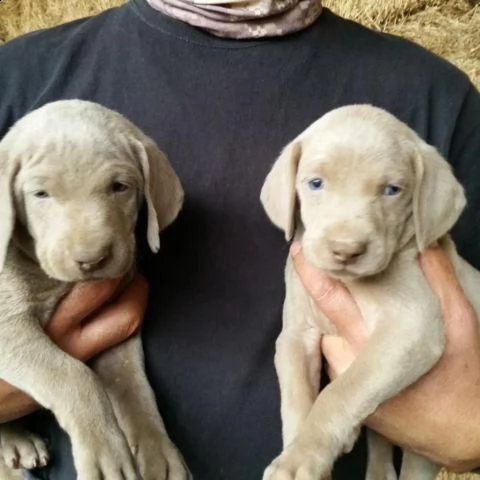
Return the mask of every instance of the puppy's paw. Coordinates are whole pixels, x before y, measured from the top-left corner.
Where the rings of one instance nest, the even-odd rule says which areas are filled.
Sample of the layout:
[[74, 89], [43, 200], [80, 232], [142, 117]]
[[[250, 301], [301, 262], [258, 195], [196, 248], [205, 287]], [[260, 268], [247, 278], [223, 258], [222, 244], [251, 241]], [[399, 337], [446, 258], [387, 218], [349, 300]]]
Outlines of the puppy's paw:
[[49, 460], [49, 456], [47, 448], [44, 441], [40, 437], [17, 425], [12, 425], [6, 424], [1, 426], [0, 431], [0, 439], [1, 451], [6, 466], [13, 469], [29, 469], [38, 468], [46, 466]]
[[74, 462], [77, 472], [77, 480], [137, 480], [137, 473], [133, 457], [123, 434], [115, 423], [108, 428], [96, 428], [82, 434], [77, 434], [71, 437]]
[[322, 454], [321, 447], [317, 449], [314, 445], [307, 447], [300, 445], [294, 441], [281, 455], [274, 460], [264, 473], [263, 480], [317, 480], [329, 478], [332, 465]]
[[361, 432], [361, 427], [358, 427], [353, 429], [351, 434], [346, 441], [344, 446], [343, 453], [346, 454], [350, 453], [353, 449], [358, 438]]
[[133, 454], [136, 460], [140, 474], [143, 480], [191, 480], [192, 477], [181, 455], [177, 449], [160, 426], [157, 428], [144, 425], [143, 428], [137, 423], [137, 427], [126, 434]]

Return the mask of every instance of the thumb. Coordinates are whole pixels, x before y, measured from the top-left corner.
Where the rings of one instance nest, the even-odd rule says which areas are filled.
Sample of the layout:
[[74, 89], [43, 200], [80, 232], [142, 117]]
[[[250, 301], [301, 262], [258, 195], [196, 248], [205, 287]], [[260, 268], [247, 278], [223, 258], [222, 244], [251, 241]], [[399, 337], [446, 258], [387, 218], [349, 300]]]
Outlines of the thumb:
[[291, 248], [291, 252], [295, 269], [308, 293], [315, 302], [317, 306], [328, 318], [335, 326], [339, 335], [354, 345], [364, 342], [367, 337], [367, 333], [361, 313], [355, 301], [346, 287], [342, 283], [331, 278], [327, 274], [308, 263], [303, 254], [301, 247], [298, 243], [294, 243]]
[[464, 293], [460, 284], [457, 278], [455, 270], [448, 256], [439, 246], [431, 247], [421, 254], [420, 259], [420, 264], [423, 272], [431, 288], [440, 302], [442, 310], [446, 334], [446, 351], [459, 346], [464, 346], [475, 344], [478, 340], [478, 324], [476, 314], [470, 302]]

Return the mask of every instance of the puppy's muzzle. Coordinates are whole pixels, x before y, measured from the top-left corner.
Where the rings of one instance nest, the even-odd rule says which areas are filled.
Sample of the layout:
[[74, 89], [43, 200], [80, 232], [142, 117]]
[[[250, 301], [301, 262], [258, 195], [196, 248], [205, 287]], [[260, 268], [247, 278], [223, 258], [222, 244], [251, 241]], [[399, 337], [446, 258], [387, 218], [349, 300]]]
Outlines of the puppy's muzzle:
[[112, 249], [112, 245], [107, 245], [99, 248], [94, 251], [86, 252], [77, 252], [72, 255], [78, 267], [83, 273], [91, 273], [96, 271], [102, 268], [108, 261], [111, 256]]
[[367, 241], [339, 239], [331, 239], [327, 241], [328, 248], [331, 256], [336, 263], [340, 263], [344, 265], [349, 265], [356, 262], [358, 260], [367, 253], [368, 245]]

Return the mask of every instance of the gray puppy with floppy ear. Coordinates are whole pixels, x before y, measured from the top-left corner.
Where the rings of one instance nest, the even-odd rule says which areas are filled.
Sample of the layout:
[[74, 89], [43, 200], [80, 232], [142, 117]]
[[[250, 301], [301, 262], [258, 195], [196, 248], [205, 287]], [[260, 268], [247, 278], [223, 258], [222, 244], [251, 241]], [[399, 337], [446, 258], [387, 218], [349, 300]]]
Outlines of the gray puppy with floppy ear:
[[[148, 243], [155, 253], [159, 248], [159, 232], [177, 217], [183, 201], [183, 191], [179, 180], [165, 157], [153, 141], [121, 115], [97, 104], [78, 100], [67, 100], [48, 104], [28, 114], [15, 124], [0, 143], [0, 352], [0, 378], [29, 394], [44, 407], [52, 411], [71, 439], [74, 461], [79, 480], [137, 480], [137, 469], [144, 480], [180, 480], [191, 478], [181, 456], [169, 439], [143, 368], [143, 353], [139, 334], [104, 353], [93, 364], [93, 370], [61, 351], [44, 333], [42, 327], [50, 318], [58, 302], [78, 281], [122, 277], [131, 278], [135, 260], [135, 225], [140, 204], [145, 200], [148, 212]], [[0, 446], [7, 466], [29, 468], [43, 466], [49, 461], [48, 452], [41, 439], [12, 422], [0, 426]]]
[[[448, 234], [466, 204], [463, 189], [455, 178], [449, 165], [434, 148], [428, 145], [409, 127], [384, 110], [367, 105], [352, 105], [333, 110], [315, 122], [286, 147], [267, 176], [261, 194], [261, 201], [272, 222], [283, 230], [288, 241], [294, 238], [301, 242], [305, 256], [309, 262], [344, 282], [357, 302], [372, 337], [348, 369], [319, 393], [321, 366], [320, 338], [323, 333], [334, 333], [334, 328], [309, 297], [289, 260], [286, 266], [286, 295], [283, 314], [283, 328], [276, 344], [275, 364], [280, 384], [284, 451], [265, 471], [264, 480], [317, 480], [329, 477], [334, 461], [353, 446], [362, 423], [384, 402], [415, 382], [437, 362], [444, 350], [444, 331], [439, 304], [425, 280], [418, 264], [418, 253], [437, 240], [451, 260], [463, 289], [478, 314], [480, 310], [480, 273], [459, 257]], [[392, 448], [386, 440], [370, 431], [367, 480], [395, 480], [397, 476], [392, 465]], [[400, 480], [433, 480], [440, 468], [419, 456], [405, 451]]]

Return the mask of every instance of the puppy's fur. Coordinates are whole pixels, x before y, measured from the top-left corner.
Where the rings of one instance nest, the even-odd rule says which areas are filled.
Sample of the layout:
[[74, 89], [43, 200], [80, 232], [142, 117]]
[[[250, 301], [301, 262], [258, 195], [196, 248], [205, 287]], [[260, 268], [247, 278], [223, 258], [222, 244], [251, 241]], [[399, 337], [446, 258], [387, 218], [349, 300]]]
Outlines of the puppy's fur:
[[[314, 123], [287, 146], [269, 172], [261, 192], [261, 200], [270, 219], [285, 232], [288, 241], [294, 237], [302, 243], [304, 254], [309, 262], [344, 282], [354, 297], [371, 332], [371, 338], [349, 369], [319, 394], [321, 364], [320, 345], [321, 334], [335, 330], [314, 305], [287, 259], [283, 328], [276, 345], [275, 363], [280, 385], [284, 451], [266, 470], [263, 480], [317, 480], [328, 477], [335, 459], [353, 445], [363, 422], [382, 403], [412, 384], [437, 362], [444, 348], [444, 331], [439, 304], [426, 282], [418, 264], [418, 253], [438, 239], [452, 261], [462, 286], [476, 311], [480, 313], [480, 274], [460, 258], [448, 234], [465, 205], [465, 196], [449, 165], [434, 148], [428, 145], [412, 130], [386, 111], [367, 105], [354, 105], [333, 110]], [[385, 439], [369, 431], [369, 462], [367, 476], [369, 480], [394, 480], [396, 475], [391, 462], [391, 448]], [[434, 480], [439, 468], [419, 456], [405, 451], [401, 479]]]
[[[185, 479], [190, 477], [181, 457], [169, 439], [143, 368], [143, 352], [139, 335], [104, 353], [93, 364], [93, 370], [67, 355], [49, 340], [42, 328], [49, 319], [58, 303], [78, 281], [124, 277], [131, 278], [134, 267], [135, 249], [134, 229], [140, 204], [145, 200], [148, 212], [148, 243], [155, 253], [159, 248], [159, 232], [174, 220], [182, 206], [183, 192], [179, 180], [167, 160], [152, 140], [121, 115], [97, 104], [78, 100], [53, 102], [30, 113], [16, 123], [0, 143], [0, 350], [2, 354], [0, 378], [29, 394], [44, 407], [52, 411], [71, 439], [74, 461], [79, 480], [117, 479], [136, 480], [138, 470], [144, 480]], [[1, 449], [7, 466], [29, 468], [43, 466], [48, 462], [48, 452], [42, 440], [13, 422], [0, 426]]]

